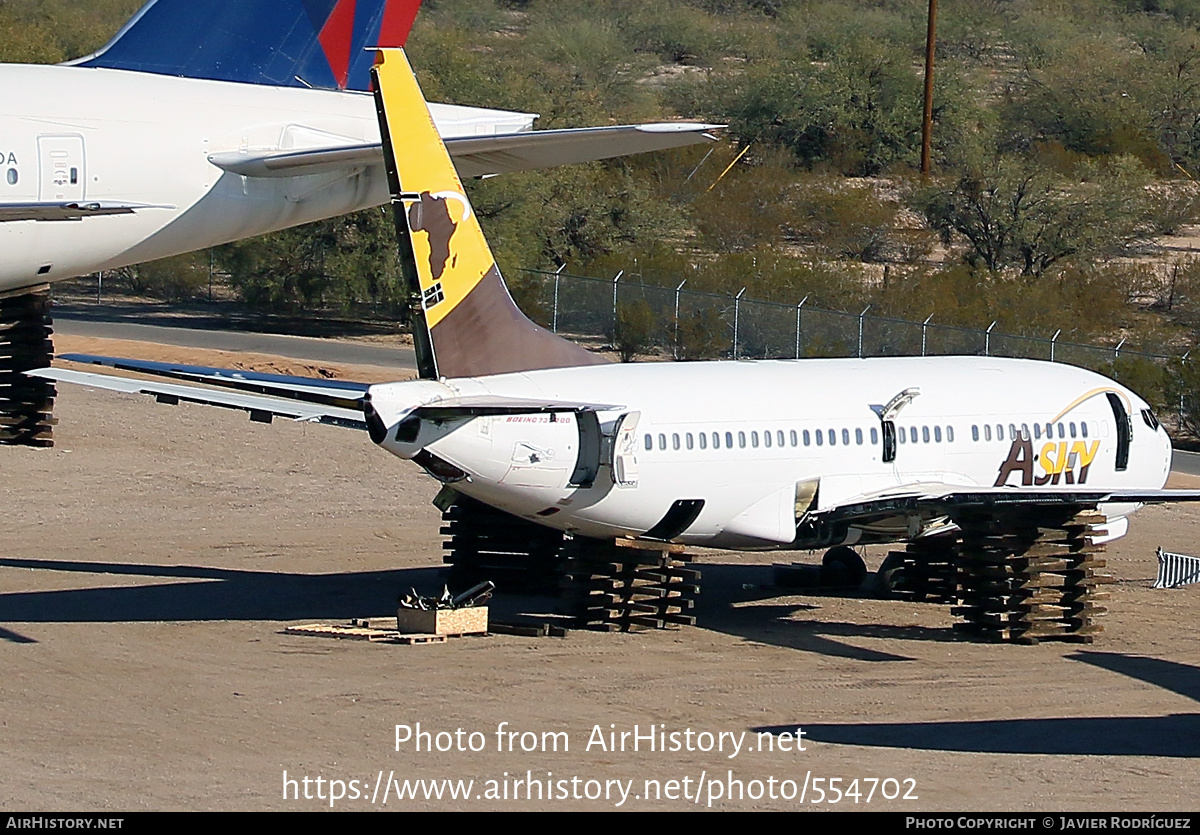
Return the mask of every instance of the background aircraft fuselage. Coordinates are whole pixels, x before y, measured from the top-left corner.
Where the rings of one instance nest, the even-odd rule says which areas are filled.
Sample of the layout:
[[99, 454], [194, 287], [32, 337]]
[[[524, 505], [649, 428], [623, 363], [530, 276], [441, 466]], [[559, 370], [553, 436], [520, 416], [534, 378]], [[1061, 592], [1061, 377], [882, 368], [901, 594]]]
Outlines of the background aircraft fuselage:
[[[191, 79], [117, 70], [64, 66], [0, 65], [0, 87], [6, 100], [0, 116], [0, 204], [55, 201], [111, 201], [154, 206], [127, 214], [58, 221], [23, 220], [0, 223], [0, 292], [174, 255], [382, 204], [388, 197], [382, 162], [295, 177], [245, 177], [220, 169], [207, 159], [213, 153], [312, 149], [379, 141], [378, 123], [370, 94]], [[431, 105], [432, 115], [443, 138], [509, 133], [530, 128], [533, 115], [450, 105]]]

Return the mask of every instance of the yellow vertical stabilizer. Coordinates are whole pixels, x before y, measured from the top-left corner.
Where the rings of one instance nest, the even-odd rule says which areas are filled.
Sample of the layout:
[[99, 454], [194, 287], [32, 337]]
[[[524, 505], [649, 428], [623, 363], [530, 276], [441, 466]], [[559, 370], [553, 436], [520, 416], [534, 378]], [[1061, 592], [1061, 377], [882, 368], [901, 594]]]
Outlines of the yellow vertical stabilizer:
[[382, 49], [372, 72], [377, 106], [401, 252], [414, 301], [413, 325], [419, 370], [423, 377], [469, 377], [536, 369], [587, 365], [605, 361], [587, 350], [537, 326], [521, 313], [509, 294], [403, 50]]

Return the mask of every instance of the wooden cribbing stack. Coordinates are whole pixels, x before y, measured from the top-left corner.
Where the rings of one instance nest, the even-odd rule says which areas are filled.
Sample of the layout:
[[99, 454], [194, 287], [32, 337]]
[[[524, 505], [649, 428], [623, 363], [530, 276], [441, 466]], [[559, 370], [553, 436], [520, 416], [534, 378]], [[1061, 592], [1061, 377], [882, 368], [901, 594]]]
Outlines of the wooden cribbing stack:
[[962, 530], [958, 574], [958, 603], [951, 611], [964, 619], [955, 629], [991, 640], [1034, 644], [1043, 640], [1060, 640], [1090, 643], [1103, 628], [1093, 620], [1107, 610], [1096, 604], [1109, 596], [1097, 588], [1112, 579], [1102, 571], [1104, 545], [1094, 544], [1094, 528], [1104, 525], [1105, 517], [1093, 509], [1068, 507], [1018, 510], [1001, 517], [994, 510], [976, 515], [967, 512], [956, 520]]
[[884, 568], [890, 574], [889, 591], [891, 596], [908, 600], [938, 603], [955, 603], [957, 598], [959, 540], [956, 534], [927, 537], [908, 543], [906, 550], [889, 552]]
[[563, 593], [569, 612], [575, 616], [578, 627], [602, 631], [625, 631], [695, 624], [695, 617], [690, 613], [699, 590], [700, 571], [684, 567], [690, 560], [682, 545], [626, 539], [600, 540], [576, 537], [567, 541], [564, 548], [565, 562]]
[[51, 301], [48, 287], [34, 292], [25, 291], [6, 297], [0, 294], [0, 444], [46, 447], [53, 446], [53, 426], [58, 422], [53, 416], [53, 407], [56, 391], [52, 381], [25, 376], [23, 372], [49, 366], [53, 356], [52, 332], [50, 312]]
[[559, 574], [560, 558], [564, 537], [563, 533], [519, 518], [460, 494], [443, 511], [442, 533], [449, 536], [442, 547], [447, 551], [442, 560], [451, 566], [450, 585], [457, 587], [471, 585], [484, 580], [492, 580], [501, 592], [554, 590]]

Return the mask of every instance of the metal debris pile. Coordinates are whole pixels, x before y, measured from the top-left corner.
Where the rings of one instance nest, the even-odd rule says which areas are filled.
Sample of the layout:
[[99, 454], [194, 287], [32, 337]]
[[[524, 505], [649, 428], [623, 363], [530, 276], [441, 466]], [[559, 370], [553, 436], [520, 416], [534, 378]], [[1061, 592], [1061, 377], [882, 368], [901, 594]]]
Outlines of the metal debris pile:
[[490, 600], [496, 585], [490, 581], [483, 581], [456, 596], [451, 595], [448, 586], [444, 586], [441, 596], [421, 596], [414, 587], [405, 595], [399, 599], [399, 608], [424, 611], [451, 610], [479, 606]]

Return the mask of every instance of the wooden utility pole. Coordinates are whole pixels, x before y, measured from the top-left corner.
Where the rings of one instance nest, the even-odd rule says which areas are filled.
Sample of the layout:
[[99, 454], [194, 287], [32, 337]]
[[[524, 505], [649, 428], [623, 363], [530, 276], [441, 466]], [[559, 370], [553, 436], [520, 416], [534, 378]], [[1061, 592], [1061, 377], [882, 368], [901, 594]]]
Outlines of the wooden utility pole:
[[922, 132], [922, 145], [920, 170], [923, 177], [928, 176], [930, 169], [934, 58], [935, 53], [937, 0], [929, 0], [925, 70], [924, 104]]

